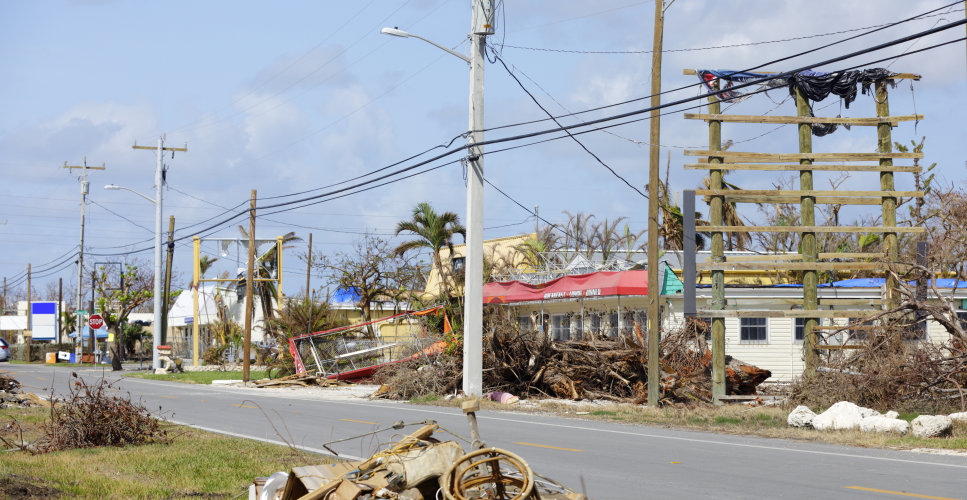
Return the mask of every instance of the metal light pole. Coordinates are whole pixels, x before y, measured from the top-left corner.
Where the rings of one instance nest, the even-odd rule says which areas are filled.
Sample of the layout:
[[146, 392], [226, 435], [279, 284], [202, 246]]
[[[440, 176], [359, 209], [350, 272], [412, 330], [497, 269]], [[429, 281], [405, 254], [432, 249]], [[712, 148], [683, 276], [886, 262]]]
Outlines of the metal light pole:
[[437, 47], [469, 63], [470, 67], [470, 82], [467, 189], [465, 277], [464, 290], [464, 327], [463, 390], [466, 395], [482, 395], [482, 332], [483, 239], [483, 149], [476, 145], [483, 141], [484, 107], [484, 66], [486, 46], [486, 36], [494, 33], [494, 19], [493, 0], [473, 0], [472, 12], [471, 54], [469, 58], [422, 37], [393, 28], [382, 28], [381, 33], [396, 36], [417, 38]]
[[[153, 306], [154, 310], [153, 327], [153, 346], [152, 365], [154, 369], [160, 368], [160, 360], [157, 348], [160, 343], [162, 310], [161, 300], [162, 294], [161, 260], [162, 248], [162, 218], [161, 168], [156, 171], [156, 181], [157, 185], [156, 192], [157, 198], [153, 199], [134, 190], [124, 187], [111, 184], [103, 187], [108, 190], [124, 190], [129, 191], [153, 203], [156, 209], [155, 240], [154, 288]], [[161, 143], [159, 139], [159, 166], [161, 163]]]

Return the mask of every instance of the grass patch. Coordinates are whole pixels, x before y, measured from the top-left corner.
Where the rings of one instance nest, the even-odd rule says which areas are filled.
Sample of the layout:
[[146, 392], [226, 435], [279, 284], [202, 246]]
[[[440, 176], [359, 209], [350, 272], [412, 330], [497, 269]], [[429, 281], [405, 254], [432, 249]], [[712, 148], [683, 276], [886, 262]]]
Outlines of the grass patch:
[[[325, 463], [327, 459], [317, 455], [298, 452], [285, 447], [210, 433], [165, 423], [173, 440], [167, 444], [158, 443], [140, 446], [89, 448], [36, 455], [20, 452], [5, 452], [0, 463], [0, 478], [11, 477], [37, 487], [55, 488], [58, 496], [69, 498], [164, 498], [196, 496], [230, 498], [242, 493], [256, 476], [267, 476], [276, 471], [287, 471], [294, 466]], [[40, 427], [49, 410], [41, 408], [0, 408], [0, 422], [15, 419], [24, 427], [26, 440], [37, 439], [42, 433]], [[8, 497], [3, 488], [7, 483], [0, 482], [0, 497]], [[8, 441], [15, 437], [8, 431], [3, 435]]]
[[[197, 372], [188, 372], [161, 374], [147, 373], [136, 373], [126, 374], [125, 377], [141, 378], [145, 379], [171, 381], [192, 384], [211, 384], [213, 380], [242, 380], [242, 371], [199, 371]], [[251, 370], [249, 380], [252, 381], [267, 378], [267, 372], [258, 370]]]
[[616, 411], [601, 410], [595, 410], [588, 413], [593, 416], [609, 416], [613, 417], [618, 415]]
[[440, 396], [435, 394], [427, 394], [429, 395], [424, 395], [413, 398], [410, 402], [417, 404], [428, 404], [443, 400]]

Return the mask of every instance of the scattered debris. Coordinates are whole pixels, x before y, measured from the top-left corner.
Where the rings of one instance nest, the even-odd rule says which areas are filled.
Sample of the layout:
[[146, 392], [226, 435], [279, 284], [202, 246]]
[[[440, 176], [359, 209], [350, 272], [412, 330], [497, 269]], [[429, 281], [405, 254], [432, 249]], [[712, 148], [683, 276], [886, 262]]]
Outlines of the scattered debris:
[[490, 393], [489, 393], [488, 397], [490, 400], [498, 402], [502, 404], [511, 404], [519, 402], [520, 398], [512, 394], [505, 392], [495, 391]]
[[314, 387], [312, 386], [323, 387], [352, 385], [349, 383], [325, 377], [326, 376], [292, 374], [288, 376], [277, 379], [262, 379], [254, 382], [254, 386], [258, 388], [275, 387]]
[[32, 393], [26, 393], [22, 391], [20, 382], [14, 378], [4, 374], [0, 373], [0, 408], [13, 407], [23, 407], [46, 406], [50, 404], [47, 401], [40, 397]]
[[[263, 500], [288, 500], [302, 498], [325, 500], [366, 500], [378, 498], [414, 500], [442, 498], [453, 500], [474, 498], [513, 499], [586, 500], [585, 496], [549, 479], [536, 475], [523, 458], [509, 451], [485, 446], [479, 435], [475, 414], [479, 409], [479, 401], [474, 400], [463, 403], [472, 437], [470, 453], [466, 453], [462, 445], [455, 440], [439, 441], [432, 436], [441, 427], [432, 420], [425, 421], [419, 429], [364, 460], [294, 468], [287, 474], [279, 472], [267, 478], [256, 478], [250, 489], [250, 496]], [[400, 429], [406, 424], [399, 422], [389, 429]]]
[[26, 499], [46, 499], [61, 498], [64, 494], [64, 492], [46, 484], [44, 480], [40, 478], [24, 476], [12, 473], [6, 475], [0, 476], [0, 497], [13, 500]]

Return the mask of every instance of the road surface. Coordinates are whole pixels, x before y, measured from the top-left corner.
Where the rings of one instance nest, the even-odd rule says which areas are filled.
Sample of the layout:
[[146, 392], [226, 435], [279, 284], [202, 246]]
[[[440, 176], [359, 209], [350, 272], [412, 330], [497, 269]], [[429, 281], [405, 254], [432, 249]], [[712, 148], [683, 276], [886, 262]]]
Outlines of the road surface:
[[[856, 448], [805, 442], [718, 434], [510, 412], [481, 411], [478, 415], [481, 435], [488, 445], [504, 448], [523, 456], [535, 471], [597, 499], [694, 498], [762, 499], [767, 498], [810, 499], [967, 499], [967, 456]], [[123, 378], [117, 387], [154, 410], [160, 406], [170, 420], [212, 431], [273, 442], [284, 442], [320, 452], [327, 442], [390, 426], [399, 419], [409, 424], [433, 418], [445, 429], [468, 437], [466, 418], [458, 409], [423, 406], [358, 398], [334, 400], [303, 390], [264, 390]], [[63, 392], [71, 370], [64, 367], [1, 364], [0, 369], [12, 372], [28, 391], [48, 395], [51, 387]], [[393, 431], [329, 446], [348, 458], [368, 456], [381, 444], [391, 440]], [[89, 380], [104, 375], [110, 381], [120, 377], [99, 369], [82, 369], [77, 372]]]

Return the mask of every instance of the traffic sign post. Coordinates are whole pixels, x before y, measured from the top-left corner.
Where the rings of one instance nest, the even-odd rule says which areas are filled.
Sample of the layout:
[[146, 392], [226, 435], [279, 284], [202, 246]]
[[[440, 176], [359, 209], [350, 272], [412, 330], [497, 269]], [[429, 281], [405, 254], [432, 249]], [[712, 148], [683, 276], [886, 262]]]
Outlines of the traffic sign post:
[[88, 323], [91, 329], [89, 342], [91, 347], [92, 362], [96, 364], [97, 363], [96, 346], [96, 331], [104, 326], [104, 321], [102, 316], [98, 314], [92, 314], [89, 318]]

